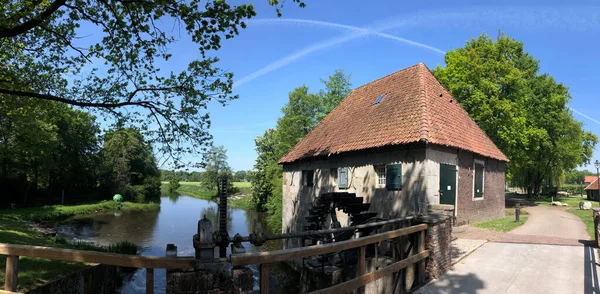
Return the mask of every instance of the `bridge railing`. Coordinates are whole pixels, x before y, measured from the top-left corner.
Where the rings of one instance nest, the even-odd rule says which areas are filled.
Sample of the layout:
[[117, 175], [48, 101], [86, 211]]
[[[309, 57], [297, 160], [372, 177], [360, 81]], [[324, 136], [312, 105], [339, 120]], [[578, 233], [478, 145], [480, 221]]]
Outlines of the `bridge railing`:
[[6, 264], [4, 292], [0, 290], [0, 293], [8, 293], [15, 292], [17, 287], [18, 271], [18, 261], [20, 256], [32, 257], [45, 259], [71, 261], [87, 263], [93, 263], [135, 268], [146, 268], [146, 293], [153, 293], [154, 268], [175, 269], [184, 269], [193, 268], [195, 261], [193, 257], [170, 257], [148, 256], [141, 256], [89, 251], [36, 246], [8, 244], [0, 243], [0, 255], [4, 255], [7, 257]]
[[[311, 293], [346, 293], [358, 289], [362, 291], [365, 285], [384, 277], [395, 273], [418, 263], [417, 274], [419, 284], [423, 283], [425, 275], [425, 258], [429, 257], [429, 252], [425, 248], [425, 233], [427, 229], [427, 224], [421, 224], [413, 226], [385, 232], [365, 237], [327, 244], [265, 252], [236, 254], [231, 254], [231, 262], [233, 266], [242, 266], [252, 264], [258, 264], [260, 267], [260, 285], [261, 293], [268, 293], [269, 289], [269, 265], [276, 262], [290, 261], [332, 253], [355, 248], [360, 248], [359, 252], [356, 277], [353, 279], [327, 288], [318, 290]], [[410, 234], [417, 241], [413, 244], [417, 250], [415, 254], [410, 255], [403, 259], [378, 270], [366, 273], [366, 250], [368, 245], [396, 238], [409, 236]]]

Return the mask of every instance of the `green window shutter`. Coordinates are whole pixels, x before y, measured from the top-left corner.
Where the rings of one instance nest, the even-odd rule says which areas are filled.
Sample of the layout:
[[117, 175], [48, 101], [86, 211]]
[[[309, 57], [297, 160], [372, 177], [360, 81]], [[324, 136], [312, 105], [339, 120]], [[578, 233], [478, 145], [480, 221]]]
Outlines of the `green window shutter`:
[[484, 166], [481, 164], [475, 163], [475, 178], [474, 193], [474, 197], [477, 198], [483, 197], [483, 180]]
[[310, 187], [314, 186], [314, 170], [307, 170], [306, 173], [306, 185]]
[[348, 182], [348, 168], [346, 167], [342, 167], [344, 168], [338, 168], [338, 187], [341, 189], [347, 189], [349, 185]]
[[401, 190], [402, 188], [402, 165], [400, 164], [391, 164], [386, 166], [386, 188], [389, 190]]

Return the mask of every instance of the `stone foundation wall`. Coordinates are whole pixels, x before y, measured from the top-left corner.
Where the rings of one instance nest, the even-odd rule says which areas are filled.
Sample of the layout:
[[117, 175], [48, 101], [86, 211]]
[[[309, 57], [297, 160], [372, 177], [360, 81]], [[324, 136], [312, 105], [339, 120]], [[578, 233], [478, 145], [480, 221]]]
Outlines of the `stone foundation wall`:
[[52, 294], [56, 293], [69, 294], [84, 294], [91, 293], [104, 294], [115, 293], [117, 286], [118, 276], [117, 268], [116, 266], [104, 265], [95, 265], [71, 274], [65, 277], [50, 282], [46, 284], [25, 292], [29, 294]]

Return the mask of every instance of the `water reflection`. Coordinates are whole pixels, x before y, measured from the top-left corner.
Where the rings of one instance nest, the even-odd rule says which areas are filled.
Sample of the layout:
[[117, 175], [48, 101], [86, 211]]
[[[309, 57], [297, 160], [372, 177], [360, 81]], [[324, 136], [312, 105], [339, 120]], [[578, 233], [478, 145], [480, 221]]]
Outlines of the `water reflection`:
[[[102, 244], [107, 244], [126, 240], [141, 246], [141, 255], [164, 256], [166, 245], [173, 242], [178, 248], [178, 256], [194, 256], [192, 237], [196, 233], [198, 220], [205, 215], [212, 222], [214, 230], [218, 229], [217, 216], [218, 212], [217, 203], [181, 195], [171, 195], [161, 198], [161, 211], [147, 212], [125, 212], [118, 216], [114, 214], [105, 214], [71, 219], [56, 225], [57, 233], [70, 239], [85, 240]], [[261, 213], [228, 208], [227, 226], [228, 232], [232, 236], [238, 233], [245, 236], [252, 232], [273, 233], [268, 230], [265, 216]], [[145, 269], [137, 270], [131, 280], [126, 282], [120, 290], [121, 293], [145, 293]], [[278, 266], [273, 269], [272, 285], [285, 287], [284, 282], [293, 275], [286, 267]], [[251, 252], [281, 249], [281, 241], [270, 241], [261, 247], [256, 247], [244, 242], [247, 251]], [[165, 270], [155, 269], [155, 293], [164, 293], [166, 285]], [[251, 266], [257, 278], [258, 270], [255, 266]], [[291, 288], [285, 288], [288, 294]]]

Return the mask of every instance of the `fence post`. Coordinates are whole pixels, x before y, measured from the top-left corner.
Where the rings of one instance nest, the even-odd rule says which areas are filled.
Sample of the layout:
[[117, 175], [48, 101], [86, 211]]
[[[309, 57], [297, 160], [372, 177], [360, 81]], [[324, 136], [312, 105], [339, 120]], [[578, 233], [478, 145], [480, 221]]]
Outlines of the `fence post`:
[[18, 266], [19, 256], [7, 256], [6, 262], [5, 281], [4, 290], [7, 291], [16, 292], [17, 288], [18, 280]]
[[[425, 260], [420, 260], [418, 266], [418, 278], [419, 278], [418, 282], [420, 286], [424, 285], [425, 281]], [[426, 250], [425, 242], [425, 238], [426, 230], [419, 232], [418, 245], [418, 250], [417, 254], [422, 252]]]
[[[360, 248], [357, 266], [357, 272], [356, 276], [358, 277], [362, 276], [366, 274], [366, 246], [361, 246]], [[364, 293], [365, 291], [365, 286], [363, 286], [358, 289], [357, 293]]]
[[263, 294], [268, 294], [269, 290], [269, 266], [268, 262], [260, 265], [260, 293]]
[[154, 269], [152, 268], [146, 268], [146, 294], [153, 294], [154, 284]]

